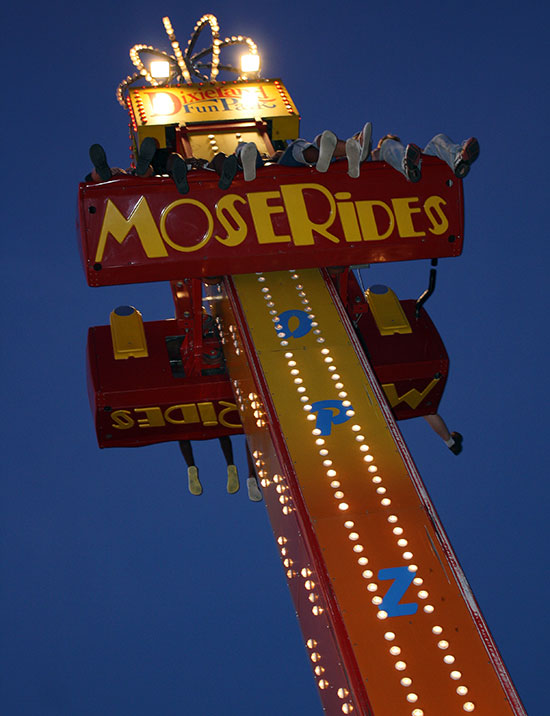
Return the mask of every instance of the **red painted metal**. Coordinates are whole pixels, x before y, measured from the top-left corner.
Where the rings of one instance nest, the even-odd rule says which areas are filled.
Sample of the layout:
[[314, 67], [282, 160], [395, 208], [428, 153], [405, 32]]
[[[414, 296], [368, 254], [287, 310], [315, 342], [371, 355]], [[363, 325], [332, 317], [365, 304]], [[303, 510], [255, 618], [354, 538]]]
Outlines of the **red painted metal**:
[[[392, 412], [396, 420], [407, 419], [435, 413], [442, 397], [449, 371], [449, 357], [438, 332], [424, 307], [416, 318], [416, 300], [402, 300], [400, 303], [413, 332], [405, 334], [381, 335], [353, 272], [343, 271], [332, 275], [333, 282], [359, 337], [363, 349], [366, 353], [378, 380], [383, 385], [394, 384], [397, 396], [407, 396], [412, 391], [413, 399], [416, 391], [421, 394], [428, 391], [415, 408], [404, 400], [392, 406]], [[433, 387], [429, 387], [435, 379], [437, 381]]]
[[[130, 447], [184, 439], [194, 440], [207, 439], [244, 432], [235, 405], [231, 384], [221, 362], [212, 362], [209, 358], [221, 357], [219, 339], [210, 337], [204, 338], [201, 369], [198, 373], [186, 371], [185, 355], [174, 368], [176, 375], [172, 371], [166, 338], [178, 336], [183, 340], [185, 334], [176, 320], [144, 322], [149, 357], [114, 360], [110, 326], [100, 326], [89, 329], [87, 349], [88, 389], [100, 447]], [[178, 340], [173, 347], [177, 350]]]
[[413, 185], [383, 162], [365, 163], [359, 180], [348, 177], [346, 161], [334, 163], [325, 175], [307, 167], [291, 168], [274, 164], [260, 169], [254, 183], [236, 178], [227, 193], [217, 188], [218, 175], [205, 169], [189, 172], [190, 194], [180, 196], [170, 178], [142, 178], [127, 176], [98, 184], [81, 184], [79, 196], [80, 235], [83, 261], [89, 285], [94, 286], [256, 272], [269, 266], [270, 270], [333, 266], [456, 256], [461, 255], [463, 240], [463, 207], [462, 182], [456, 179], [446, 164], [433, 157], [424, 157], [422, 181]]

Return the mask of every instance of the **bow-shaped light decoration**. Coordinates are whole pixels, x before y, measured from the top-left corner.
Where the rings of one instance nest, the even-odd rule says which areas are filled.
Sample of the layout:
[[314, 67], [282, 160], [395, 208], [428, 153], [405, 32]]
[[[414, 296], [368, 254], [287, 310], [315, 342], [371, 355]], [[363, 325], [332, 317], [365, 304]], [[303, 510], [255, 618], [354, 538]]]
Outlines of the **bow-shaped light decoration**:
[[[214, 82], [220, 70], [232, 72], [245, 79], [240, 69], [227, 65], [220, 65], [220, 52], [223, 47], [234, 45], [246, 45], [250, 54], [257, 55], [257, 46], [251, 38], [242, 36], [227, 37], [222, 41], [219, 37], [219, 25], [216, 17], [212, 14], [204, 14], [196, 24], [186, 49], [182, 52], [168, 16], [163, 18], [164, 27], [173, 48], [174, 56], [150, 46], [138, 44], [130, 48], [130, 57], [138, 72], [128, 77], [120, 83], [117, 89], [117, 100], [126, 109], [124, 94], [127, 88], [139, 80], [145, 80], [153, 86], [165, 86], [172, 82], [181, 81], [191, 84], [194, 77], [201, 81]], [[140, 53], [147, 53], [163, 60], [168, 61], [170, 69], [169, 75], [165, 80], [160, 81], [152, 76], [143, 63]], [[212, 36], [212, 45], [192, 55], [193, 50], [202, 31], [209, 24]], [[211, 53], [211, 61], [199, 61]], [[206, 69], [210, 70], [209, 75], [202, 73]]]

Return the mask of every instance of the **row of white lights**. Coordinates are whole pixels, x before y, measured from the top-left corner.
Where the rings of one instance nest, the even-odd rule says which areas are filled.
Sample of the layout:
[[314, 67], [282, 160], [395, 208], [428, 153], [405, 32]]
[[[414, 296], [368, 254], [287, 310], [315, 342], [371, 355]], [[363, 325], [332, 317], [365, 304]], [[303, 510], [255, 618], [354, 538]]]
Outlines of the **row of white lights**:
[[[212, 38], [212, 56], [209, 81], [215, 82], [219, 73], [220, 53], [223, 47], [237, 44], [246, 45], [248, 53], [241, 56], [241, 79], [248, 79], [248, 74], [256, 76], [260, 69], [260, 59], [257, 46], [251, 38], [243, 36], [235, 36], [227, 37], [222, 41], [219, 37], [219, 24], [216, 17], [209, 13], [202, 16], [195, 26], [186, 51], [182, 52], [169, 17], [163, 17], [164, 27], [175, 55], [170, 55], [150, 45], [136, 44], [130, 50], [130, 59], [138, 71], [135, 75], [126, 77], [120, 84], [117, 90], [117, 97], [121, 105], [127, 107], [123, 95], [125, 89], [138, 79], [143, 78], [153, 86], [158, 86], [162, 83], [157, 80], [170, 78], [170, 63], [176, 63], [186, 83], [191, 84], [192, 80], [187, 62], [192, 60], [189, 53], [202, 29], [208, 24], [211, 30]], [[140, 58], [143, 51], [164, 58], [151, 61], [148, 70]]]
[[[367, 444], [360, 425], [353, 423], [351, 429], [364, 461], [369, 464], [367, 471], [373, 475], [372, 480], [383, 507], [389, 507], [391, 502], [378, 471], [378, 467], [372, 463], [374, 459]], [[312, 432], [321, 457], [326, 476], [331, 479], [330, 486], [335, 490], [334, 496], [338, 503], [338, 509], [344, 512], [350, 508], [344, 500], [345, 496], [331, 459], [324, 438], [320, 437], [321, 431], [315, 427]], [[375, 593], [380, 585], [372, 580], [373, 574], [371, 570], [363, 568], [368, 564], [368, 558], [363, 554], [364, 546], [359, 542], [360, 538], [353, 521], [347, 519], [343, 525], [348, 531], [348, 539], [354, 543], [352, 548], [355, 553], [361, 555], [358, 559], [358, 563], [362, 570], [362, 577], [370, 580], [367, 586], [368, 592]], [[303, 409], [307, 413], [306, 419], [313, 421], [316, 417], [312, 410], [293, 352], [288, 351], [284, 354]], [[344, 407], [350, 407], [346, 414], [350, 418], [355, 414], [348, 399], [348, 395], [330, 353], [330, 349], [323, 347], [321, 353], [335, 387]], [[275, 326], [281, 347], [287, 348], [288, 341], [282, 325], [278, 321], [278, 314], [269, 289], [265, 284], [266, 278], [262, 273], [258, 273], [258, 283], [263, 284], [261, 291]], [[299, 281], [299, 274], [290, 270], [292, 280], [297, 281], [295, 287], [305, 312], [309, 314], [312, 329], [318, 343], [323, 344], [325, 340], [312, 309], [303, 286]], [[388, 516], [387, 521], [392, 527], [393, 534], [398, 537], [397, 544], [400, 548], [408, 547], [408, 542], [403, 535], [404, 529], [397, 525], [398, 516], [393, 514]], [[395, 668], [401, 675], [400, 684], [408, 688], [412, 685], [412, 679], [403, 673], [407, 668], [407, 664], [400, 659], [395, 662]], [[448, 665], [454, 665], [455, 657], [448, 652], [443, 658], [443, 662]], [[449, 675], [453, 681], [461, 680], [462, 673], [454, 668]], [[436, 643], [439, 649], [446, 651], [450, 645], [447, 640], [441, 639]], [[459, 696], [468, 694], [468, 688], [463, 684], [459, 684], [456, 691]], [[416, 703], [419, 699], [417, 694], [410, 692], [406, 696], [408, 703]], [[392, 645], [389, 650], [392, 656], [401, 656], [401, 649], [396, 645]], [[463, 704], [463, 711], [474, 712], [475, 706], [472, 702], [468, 701]], [[424, 588], [417, 592], [418, 599], [425, 600], [430, 595]], [[413, 560], [413, 553], [407, 550], [402, 553], [403, 560], [408, 561]], [[431, 614], [436, 610], [432, 604], [425, 604], [423, 611], [427, 614]], [[380, 596], [374, 595], [371, 600], [374, 605], [379, 607], [383, 600]], [[424, 716], [424, 710], [415, 707], [410, 716]], [[378, 608], [377, 617], [382, 620], [388, 618], [388, 613]], [[432, 629], [432, 633], [439, 636], [444, 629], [436, 624]], [[387, 641], [395, 641], [395, 634], [389, 631], [384, 634]], [[417, 575], [413, 580], [414, 586], [422, 586], [423, 580]], [[409, 571], [416, 573], [418, 568], [416, 564], [408, 564]], [[309, 588], [314, 588], [314, 583], [310, 581]]]

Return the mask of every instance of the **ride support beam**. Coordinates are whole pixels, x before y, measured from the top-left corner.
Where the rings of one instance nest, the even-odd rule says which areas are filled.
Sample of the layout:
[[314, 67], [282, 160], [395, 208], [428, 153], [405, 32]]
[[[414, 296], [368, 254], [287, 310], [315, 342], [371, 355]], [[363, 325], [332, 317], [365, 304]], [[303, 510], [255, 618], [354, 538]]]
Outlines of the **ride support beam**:
[[210, 305], [217, 318], [236, 400], [264, 492], [266, 503], [325, 713], [377, 716], [482, 713], [497, 716], [525, 714], [499, 654], [392, 415], [327, 271], [311, 269], [233, 276], [210, 288]]

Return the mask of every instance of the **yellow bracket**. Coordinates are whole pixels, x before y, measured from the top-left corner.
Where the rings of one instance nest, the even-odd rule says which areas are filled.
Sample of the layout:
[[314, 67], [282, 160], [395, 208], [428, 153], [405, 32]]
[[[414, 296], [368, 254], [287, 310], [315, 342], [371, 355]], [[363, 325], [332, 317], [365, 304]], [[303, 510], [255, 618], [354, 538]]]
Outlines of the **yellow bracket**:
[[412, 329], [406, 316], [396, 295], [389, 287], [382, 285], [374, 285], [369, 288], [366, 293], [367, 302], [370, 308], [379, 331], [381, 335], [391, 335], [397, 333], [403, 334], [412, 333]]
[[110, 313], [110, 322], [113, 351], [115, 360], [126, 359], [130, 357], [140, 358], [141, 357], [149, 357], [143, 322], [141, 313], [133, 307], [129, 306], [119, 306]]

